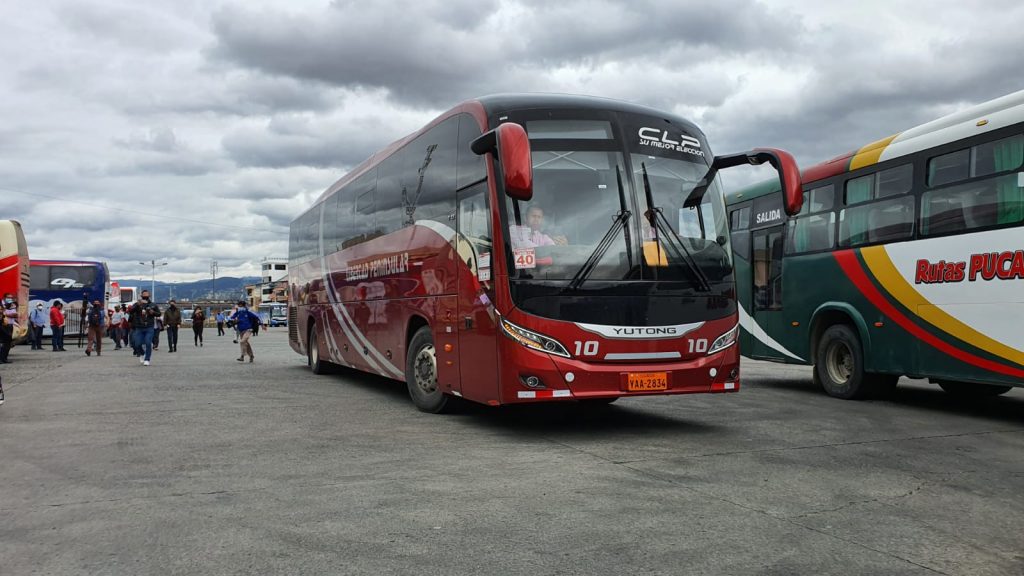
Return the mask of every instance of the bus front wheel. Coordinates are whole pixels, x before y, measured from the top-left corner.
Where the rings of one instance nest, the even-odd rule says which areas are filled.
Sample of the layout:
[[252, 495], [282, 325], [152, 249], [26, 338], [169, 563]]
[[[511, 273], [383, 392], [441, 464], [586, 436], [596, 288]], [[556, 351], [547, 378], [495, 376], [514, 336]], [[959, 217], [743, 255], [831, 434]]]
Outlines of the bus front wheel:
[[992, 397], [1000, 395], [1010, 391], [1014, 387], [997, 385], [947, 381], [939, 381], [938, 384], [945, 392], [951, 395], [962, 398], [977, 398]]
[[423, 326], [417, 330], [411, 339], [407, 351], [406, 374], [406, 381], [409, 394], [412, 401], [419, 410], [429, 413], [439, 413], [445, 410], [448, 403], [448, 397], [441, 391], [437, 381], [437, 364], [432, 334], [428, 326]]
[[830, 396], [845, 399], [858, 399], [866, 397], [870, 391], [869, 379], [865, 373], [862, 347], [856, 334], [848, 325], [839, 324], [830, 327], [824, 332], [817, 347], [814, 370], [816, 379]]

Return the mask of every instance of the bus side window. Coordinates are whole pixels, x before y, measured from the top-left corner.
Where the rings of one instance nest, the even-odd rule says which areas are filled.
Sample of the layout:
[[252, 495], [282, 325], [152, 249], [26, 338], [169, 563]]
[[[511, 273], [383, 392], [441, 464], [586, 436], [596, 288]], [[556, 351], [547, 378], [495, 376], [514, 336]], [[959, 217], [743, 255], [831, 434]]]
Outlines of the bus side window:
[[751, 210], [750, 206], [745, 207], [733, 210], [730, 215], [730, 224], [732, 239], [732, 246], [734, 254], [744, 260], [750, 261], [750, 234], [748, 230]]

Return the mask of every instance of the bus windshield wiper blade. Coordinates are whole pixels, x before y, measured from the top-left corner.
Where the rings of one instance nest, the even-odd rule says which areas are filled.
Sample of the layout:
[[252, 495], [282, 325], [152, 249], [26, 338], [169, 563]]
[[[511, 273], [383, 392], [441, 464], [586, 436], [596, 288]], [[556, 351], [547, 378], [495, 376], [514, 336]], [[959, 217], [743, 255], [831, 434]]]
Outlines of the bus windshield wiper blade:
[[676, 257], [684, 262], [696, 281], [700, 290], [705, 291], [710, 291], [710, 285], [706, 277], [697, 264], [684, 243], [680, 241], [665, 218], [660, 207], [654, 205], [653, 196], [645, 163], [641, 163], [645, 197], [648, 205], [648, 209], [645, 214], [651, 226], [654, 236], [654, 241], [659, 250], [661, 245], [660, 238], [664, 236], [668, 245]]
[[616, 166], [617, 181], [620, 204], [620, 211], [615, 215], [612, 225], [567, 286], [566, 290], [574, 290], [579, 288], [591, 274], [612, 244], [614, 238], [620, 229], [623, 231], [630, 271], [633, 265], [628, 223], [631, 214], [626, 205], [626, 201], [620, 168]]

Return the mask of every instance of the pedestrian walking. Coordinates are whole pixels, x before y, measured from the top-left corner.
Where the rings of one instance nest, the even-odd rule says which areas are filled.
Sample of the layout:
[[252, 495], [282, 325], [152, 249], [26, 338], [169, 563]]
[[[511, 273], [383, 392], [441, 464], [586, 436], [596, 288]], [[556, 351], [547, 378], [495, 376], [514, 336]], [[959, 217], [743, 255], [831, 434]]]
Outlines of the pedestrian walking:
[[30, 336], [32, 345], [32, 350], [43, 350], [42, 340], [43, 332], [46, 324], [47, 316], [44, 310], [43, 304], [40, 302], [30, 314], [29, 321]]
[[87, 356], [91, 356], [92, 351], [95, 349], [97, 357], [101, 355], [104, 328], [106, 320], [106, 313], [102, 306], [100, 301], [96, 298], [86, 313], [87, 335], [87, 346], [85, 352]]
[[120, 327], [120, 333], [122, 341], [122, 346], [126, 347], [131, 345], [131, 329], [129, 315], [129, 306], [125, 304], [122, 308], [122, 317]]
[[2, 304], [2, 318], [0, 318], [0, 364], [5, 364], [10, 363], [9, 356], [13, 343], [13, 336], [14, 328], [18, 326], [17, 321], [17, 305], [12, 294], [5, 294]]
[[222, 310], [218, 310], [215, 316], [215, 320], [217, 325], [218, 334], [216, 335], [221, 336], [225, 335], [224, 325], [225, 323], [225, 316]]
[[133, 331], [133, 341], [139, 352], [140, 363], [148, 367], [151, 362], [156, 321], [160, 316], [160, 309], [151, 301], [149, 291], [143, 290], [140, 296], [140, 300], [133, 305], [130, 312], [130, 321]]
[[115, 346], [115, 350], [120, 350], [122, 347], [122, 329], [125, 314], [121, 310], [121, 305], [115, 305], [114, 311], [110, 318], [110, 334]]
[[193, 310], [192, 323], [192, 327], [194, 336], [195, 347], [202, 347], [203, 343], [203, 335], [205, 319], [205, 313], [200, 307]]
[[166, 331], [167, 339], [168, 353], [173, 353], [177, 351], [178, 337], [178, 333], [182, 318], [180, 309], [177, 308], [175, 299], [171, 299], [168, 306], [163, 315], [163, 325]]
[[51, 331], [51, 342], [53, 351], [65, 351], [63, 338], [65, 326], [65, 317], [63, 313], [63, 301], [57, 300], [52, 305], [50, 309], [49, 320]]
[[161, 333], [163, 330], [163, 323], [162, 316], [157, 316], [154, 320], [154, 329], [153, 346], [153, 350], [159, 350], [160, 338]]
[[236, 361], [243, 362], [246, 355], [248, 355], [250, 364], [254, 361], [253, 349], [250, 342], [252, 335], [253, 326], [259, 322], [259, 318], [247, 309], [244, 301], [239, 301], [235, 312], [231, 315], [230, 319], [235, 325], [239, 332], [239, 336], [238, 340], [241, 348], [241, 355]]

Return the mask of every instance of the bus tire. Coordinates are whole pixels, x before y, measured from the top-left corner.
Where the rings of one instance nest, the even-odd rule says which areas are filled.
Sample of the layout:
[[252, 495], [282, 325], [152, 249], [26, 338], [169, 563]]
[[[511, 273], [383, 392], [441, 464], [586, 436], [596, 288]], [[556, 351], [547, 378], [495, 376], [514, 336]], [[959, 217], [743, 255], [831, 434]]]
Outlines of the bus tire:
[[319, 346], [317, 332], [315, 324], [310, 324], [307, 351], [307, 363], [313, 373], [317, 375], [322, 375], [328, 373], [329, 369], [328, 363], [321, 358], [319, 351]]
[[945, 392], [953, 396], [961, 398], [978, 398], [993, 397], [1004, 394], [1010, 391], [1013, 387], [1009, 386], [948, 381], [939, 381], [938, 384]]
[[441, 390], [437, 382], [437, 364], [432, 334], [429, 326], [422, 326], [416, 331], [411, 339], [407, 350], [406, 373], [406, 381], [409, 395], [414, 405], [421, 411], [429, 413], [439, 413], [444, 411], [448, 403], [449, 398]]
[[862, 399], [868, 396], [871, 391], [871, 380], [864, 370], [863, 352], [858, 336], [848, 325], [838, 324], [830, 327], [823, 333], [818, 345], [814, 368], [817, 378], [825, 392], [831, 396], [843, 399]]

